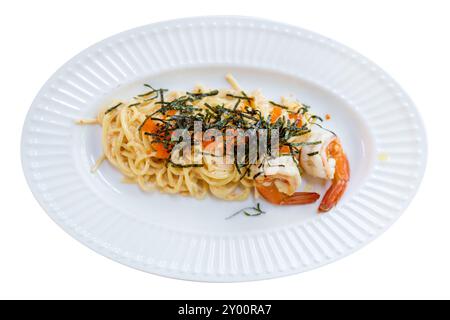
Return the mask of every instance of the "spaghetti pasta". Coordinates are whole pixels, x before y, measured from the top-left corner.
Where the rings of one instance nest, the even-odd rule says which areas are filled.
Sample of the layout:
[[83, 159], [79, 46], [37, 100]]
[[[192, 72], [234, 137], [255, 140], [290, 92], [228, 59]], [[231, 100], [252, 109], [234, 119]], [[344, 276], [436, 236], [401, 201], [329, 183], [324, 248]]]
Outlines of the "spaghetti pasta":
[[[227, 75], [226, 80], [231, 84], [232, 89], [213, 90], [209, 91], [200, 86], [195, 87], [192, 92], [169, 91], [146, 85], [149, 91], [135, 97], [130, 101], [116, 101], [112, 106], [101, 111], [96, 119], [79, 120], [78, 124], [100, 124], [102, 128], [103, 155], [92, 169], [97, 170], [104, 158], [123, 174], [125, 183], [137, 183], [143, 191], [158, 190], [165, 193], [186, 195], [201, 199], [209, 193], [219, 198], [227, 200], [244, 200], [251, 194], [259, 177], [263, 176], [264, 164], [266, 154], [257, 156], [253, 162], [249, 161], [249, 147], [244, 148], [242, 161], [230, 160], [228, 151], [236, 153], [242, 143], [249, 140], [248, 136], [240, 136], [238, 131], [242, 129], [248, 130], [277, 129], [287, 136], [279, 142], [279, 147], [276, 151], [291, 157], [298, 167], [300, 144], [308, 138], [314, 119], [305, 106], [297, 101], [283, 98], [282, 105], [270, 102], [258, 90], [248, 93], [244, 92], [232, 75]], [[201, 134], [213, 129], [220, 134], [231, 132], [237, 135], [230, 137], [225, 134], [225, 139], [208, 139], [204, 137], [195, 143], [187, 140], [196, 138], [194, 122], [201, 122]], [[181, 129], [188, 133], [187, 139], [173, 141], [175, 129]], [[228, 146], [230, 141], [235, 143], [233, 147]], [[186, 147], [191, 147], [186, 153]]]

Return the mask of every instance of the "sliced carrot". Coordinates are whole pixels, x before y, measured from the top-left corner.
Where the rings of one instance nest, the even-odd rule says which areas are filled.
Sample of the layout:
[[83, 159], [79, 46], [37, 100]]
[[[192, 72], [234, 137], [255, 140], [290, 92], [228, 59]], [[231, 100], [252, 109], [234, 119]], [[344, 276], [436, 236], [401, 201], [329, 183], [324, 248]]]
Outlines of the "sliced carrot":
[[253, 109], [255, 109], [256, 105], [255, 104], [255, 100], [252, 96], [248, 101], [249, 102], [249, 106]]
[[271, 123], [275, 123], [281, 115], [282, 113], [282, 108], [275, 106], [274, 107], [272, 110], [271, 119]]
[[330, 120], [331, 119], [331, 115], [330, 114], [326, 114], [325, 117], [326, 120]]
[[295, 114], [289, 114], [289, 119], [292, 121], [298, 120], [297, 127], [301, 127], [302, 125], [302, 119], [301, 115]]
[[[170, 155], [170, 153], [166, 148], [163, 143], [151, 143], [152, 147], [156, 152], [156, 158], [164, 159], [168, 159]], [[159, 125], [158, 126], [157, 122], [151, 119], [147, 119], [141, 129], [142, 132], [155, 133], [157, 133]]]
[[286, 154], [290, 153], [290, 149], [289, 146], [285, 146], [287, 145], [283, 146], [280, 148], [280, 153], [282, 154]]
[[203, 148], [204, 148], [208, 147], [211, 143], [215, 143], [214, 142], [213, 140], [202, 140], [202, 144]]
[[158, 126], [156, 122], [151, 119], [147, 119], [143, 126], [142, 125], [141, 131], [143, 132], [156, 133], [158, 128]]
[[164, 159], [168, 159], [170, 155], [170, 153], [165, 147], [163, 143], [152, 143], [152, 147], [156, 152], [156, 158]]
[[175, 110], [169, 110], [165, 113], [170, 116], [174, 116], [175, 115], [177, 111]]

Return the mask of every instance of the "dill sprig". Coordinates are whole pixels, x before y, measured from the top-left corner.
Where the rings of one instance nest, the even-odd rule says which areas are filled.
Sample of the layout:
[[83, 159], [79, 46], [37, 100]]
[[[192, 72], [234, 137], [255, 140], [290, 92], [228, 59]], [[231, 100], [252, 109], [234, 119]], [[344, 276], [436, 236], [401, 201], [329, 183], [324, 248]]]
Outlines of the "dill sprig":
[[266, 213], [266, 212], [261, 209], [260, 203], [257, 203], [256, 206], [252, 207], [247, 207], [240, 210], [225, 218], [225, 220], [228, 220], [240, 214], [243, 214], [248, 217], [254, 217], [259, 216]]

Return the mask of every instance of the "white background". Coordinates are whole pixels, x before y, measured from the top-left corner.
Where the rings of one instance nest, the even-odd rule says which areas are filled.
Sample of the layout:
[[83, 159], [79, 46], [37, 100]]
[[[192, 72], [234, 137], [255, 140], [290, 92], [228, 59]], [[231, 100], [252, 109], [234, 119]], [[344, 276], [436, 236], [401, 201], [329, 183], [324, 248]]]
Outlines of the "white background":
[[[153, 1], [53, 1], [3, 1], [0, 5], [0, 91], [2, 95], [0, 127], [1, 136], [0, 225], [0, 298], [67, 298], [226, 299], [406, 298], [450, 298], [450, 235], [449, 180], [450, 78], [450, 5], [447, 0], [409, 1], [396, 0], [356, 1], [345, 0], [335, 1], [253, 1], [233, 0], [177, 1], [173, 0]], [[412, 97], [424, 118], [427, 129], [429, 146], [428, 168], [419, 192], [403, 216], [381, 237], [354, 254], [330, 265], [306, 273], [279, 279], [237, 284], [210, 284], [174, 280], [143, 273], [111, 261], [95, 253], [74, 240], [52, 222], [34, 199], [25, 182], [20, 163], [20, 138], [24, 117], [35, 95], [51, 74], [66, 61], [84, 48], [115, 33], [148, 23], [181, 17], [211, 14], [233, 14], [257, 16], [294, 24], [321, 33], [353, 48], [377, 63], [394, 77]]]

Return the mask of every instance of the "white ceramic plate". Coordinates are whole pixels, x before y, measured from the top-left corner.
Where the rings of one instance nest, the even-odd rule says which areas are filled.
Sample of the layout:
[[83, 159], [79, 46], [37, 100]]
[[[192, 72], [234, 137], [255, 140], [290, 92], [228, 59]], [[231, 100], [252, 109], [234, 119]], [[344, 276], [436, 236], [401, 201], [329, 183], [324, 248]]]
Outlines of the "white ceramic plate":
[[[85, 50], [62, 67], [44, 86], [36, 98], [25, 121], [22, 142], [22, 158], [24, 171], [32, 192], [51, 218], [76, 239], [105, 256], [138, 269], [170, 277], [204, 281], [242, 281], [276, 277], [301, 272], [331, 262], [352, 252], [380, 234], [399, 217], [414, 195], [424, 172], [426, 157], [426, 137], [420, 116], [408, 96], [385, 72], [353, 50], [320, 35], [292, 26], [253, 18], [233, 17], [203, 17], [178, 20], [145, 26], [116, 35]], [[184, 197], [142, 192], [136, 185], [127, 185], [120, 182], [121, 175], [106, 162], [95, 175], [89, 169], [101, 153], [100, 128], [74, 125], [76, 119], [94, 117], [102, 105], [118, 97], [127, 98], [142, 90], [142, 82], [150, 83], [158, 87], [186, 90], [199, 83], [212, 87], [227, 87], [224, 75], [231, 71], [246, 90], [261, 88], [266, 95], [276, 99], [282, 95], [292, 94], [313, 107], [318, 115], [331, 114], [332, 119], [325, 124], [340, 135], [349, 158], [353, 175], [348, 190], [336, 209], [322, 216], [316, 213], [317, 203], [309, 206], [277, 207], [264, 203], [267, 214], [252, 218], [240, 216], [225, 221], [230, 214], [252, 202], [225, 202], [210, 198], [200, 201]], [[316, 184], [315, 189], [323, 194], [324, 187]]]

